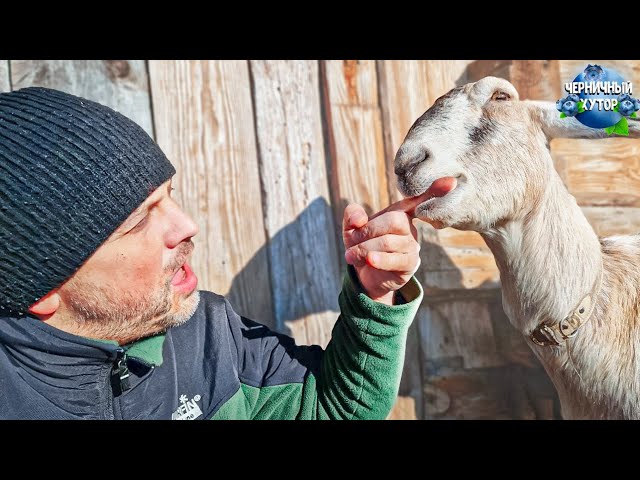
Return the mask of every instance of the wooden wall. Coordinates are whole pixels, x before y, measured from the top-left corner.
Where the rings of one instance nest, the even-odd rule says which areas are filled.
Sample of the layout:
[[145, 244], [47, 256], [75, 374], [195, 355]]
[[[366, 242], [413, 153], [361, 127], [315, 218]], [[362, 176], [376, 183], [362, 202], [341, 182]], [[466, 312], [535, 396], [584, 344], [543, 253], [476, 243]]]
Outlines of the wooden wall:
[[[298, 342], [326, 345], [338, 312], [337, 298], [345, 265], [340, 231], [342, 211], [349, 202], [358, 202], [372, 213], [399, 199], [391, 162], [410, 125], [440, 96], [452, 88], [490, 74], [511, 80], [524, 98], [555, 100], [561, 96], [561, 84], [583, 68], [586, 61], [374, 61], [370, 60], [294, 61], [38, 61], [0, 60], [0, 92], [35, 85], [60, 89], [107, 104], [135, 120], [153, 136], [179, 171], [174, 180], [177, 197], [202, 228], [195, 240], [194, 264], [201, 288], [227, 295], [238, 312], [294, 336]], [[543, 369], [502, 312], [499, 275], [491, 253], [478, 234], [448, 229], [437, 231], [425, 223], [419, 225], [422, 265], [417, 275], [426, 290], [425, 300], [410, 331], [400, 395], [391, 419], [559, 419], [557, 396]], [[637, 232], [640, 221], [640, 140], [609, 139], [600, 141], [553, 140], [551, 150], [559, 172], [599, 235]], [[594, 61], [617, 68], [627, 79], [640, 82], [640, 62]]]

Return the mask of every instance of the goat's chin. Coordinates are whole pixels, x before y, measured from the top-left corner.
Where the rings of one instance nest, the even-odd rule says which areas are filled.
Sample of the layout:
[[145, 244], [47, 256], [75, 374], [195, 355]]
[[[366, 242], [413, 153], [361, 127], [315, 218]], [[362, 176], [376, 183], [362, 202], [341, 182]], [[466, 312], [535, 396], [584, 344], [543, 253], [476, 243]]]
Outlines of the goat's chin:
[[415, 208], [415, 216], [420, 220], [430, 224], [437, 229], [441, 229], [446, 228], [452, 226], [451, 221], [448, 215], [443, 212], [437, 211], [443, 209], [438, 209], [430, 208], [428, 205], [422, 204]]
[[414, 211], [414, 215], [419, 219], [430, 224], [435, 228], [440, 229], [451, 227], [458, 228], [459, 219], [458, 218], [465, 209], [461, 204], [462, 199], [460, 193], [455, 190], [450, 193], [442, 197], [436, 197], [428, 200], [418, 205]]

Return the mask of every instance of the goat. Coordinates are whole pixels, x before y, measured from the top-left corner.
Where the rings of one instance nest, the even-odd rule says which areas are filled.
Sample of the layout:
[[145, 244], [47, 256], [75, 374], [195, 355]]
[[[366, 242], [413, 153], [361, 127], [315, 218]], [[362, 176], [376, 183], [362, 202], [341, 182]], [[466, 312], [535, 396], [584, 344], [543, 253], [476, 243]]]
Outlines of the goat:
[[[549, 375], [559, 395], [563, 419], [640, 419], [640, 235], [599, 238], [554, 168], [549, 146], [551, 138], [602, 138], [608, 135], [602, 130], [586, 127], [574, 118], [561, 118], [553, 102], [521, 101], [514, 86], [505, 79], [486, 77], [476, 82], [455, 88], [440, 98], [413, 124], [396, 154], [394, 165], [399, 190], [405, 196], [415, 196], [431, 190], [433, 197], [416, 207], [416, 216], [436, 227], [478, 231], [494, 255], [501, 277], [503, 308], [511, 323], [521, 332]], [[640, 137], [639, 121], [629, 118], [629, 137]]]

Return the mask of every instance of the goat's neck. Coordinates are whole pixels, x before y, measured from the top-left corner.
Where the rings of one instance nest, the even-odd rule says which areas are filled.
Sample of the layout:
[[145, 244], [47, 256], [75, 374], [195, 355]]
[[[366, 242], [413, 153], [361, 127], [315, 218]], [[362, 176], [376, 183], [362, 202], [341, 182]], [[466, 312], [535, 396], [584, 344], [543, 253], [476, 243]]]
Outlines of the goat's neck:
[[549, 176], [549, 181], [544, 192], [533, 207], [519, 216], [481, 234], [494, 255], [501, 275], [503, 307], [512, 324], [526, 335], [543, 321], [555, 324], [571, 313], [585, 295], [591, 291], [602, 266], [601, 246], [598, 238], [577, 204], [574, 197], [569, 194], [554, 170]]

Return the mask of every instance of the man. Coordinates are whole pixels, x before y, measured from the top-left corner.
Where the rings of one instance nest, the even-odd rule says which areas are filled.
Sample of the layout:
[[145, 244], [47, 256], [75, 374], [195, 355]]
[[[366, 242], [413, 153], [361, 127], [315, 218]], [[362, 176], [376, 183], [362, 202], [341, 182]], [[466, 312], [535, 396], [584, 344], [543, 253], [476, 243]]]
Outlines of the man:
[[407, 331], [422, 298], [422, 288], [412, 276], [420, 263], [410, 214], [420, 199], [402, 200], [369, 219], [361, 207], [352, 203], [344, 211], [343, 233], [348, 266], [339, 300], [341, 312], [326, 351], [317, 346], [296, 346], [294, 340], [238, 315], [221, 295], [197, 290], [197, 281], [189, 262], [198, 228], [171, 197], [173, 167], [153, 140], [134, 122], [105, 106], [61, 92], [40, 87], [0, 94], [0, 417], [14, 419], [265, 419], [386, 418], [394, 402], [401, 375]]

